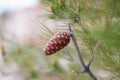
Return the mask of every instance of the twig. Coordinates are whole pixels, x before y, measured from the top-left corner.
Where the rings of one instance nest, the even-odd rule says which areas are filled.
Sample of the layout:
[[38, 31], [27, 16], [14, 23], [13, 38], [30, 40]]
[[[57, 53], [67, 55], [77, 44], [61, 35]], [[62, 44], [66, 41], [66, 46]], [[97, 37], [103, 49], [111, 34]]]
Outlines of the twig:
[[97, 80], [97, 79], [93, 74], [90, 69], [89, 66], [85, 65], [85, 63], [80, 52], [80, 49], [79, 48], [75, 37], [70, 25], [70, 23], [68, 23], [69, 31], [70, 31], [70, 35], [74, 45], [77, 52], [77, 54], [79, 58], [81, 64], [84, 70], [83, 72], [87, 73], [91, 78], [93, 80]]
[[67, 49], [65, 48], [64, 50], [65, 52], [70, 58], [74, 64], [81, 68], [83, 67], [76, 61], [75, 60]]
[[70, 24], [67, 26], [69, 27], [70, 35], [76, 49], [80, 62], [81, 63], [84, 68], [85, 66], [85, 64], [81, 55], [78, 45], [76, 41], [76, 39], [72, 30], [70, 26]]
[[92, 56], [90, 60], [89, 61], [87, 66], [90, 66], [92, 62], [94, 59], [94, 55], [96, 52], [96, 50], [100, 42], [101, 41], [97, 41], [95, 46], [92, 51]]

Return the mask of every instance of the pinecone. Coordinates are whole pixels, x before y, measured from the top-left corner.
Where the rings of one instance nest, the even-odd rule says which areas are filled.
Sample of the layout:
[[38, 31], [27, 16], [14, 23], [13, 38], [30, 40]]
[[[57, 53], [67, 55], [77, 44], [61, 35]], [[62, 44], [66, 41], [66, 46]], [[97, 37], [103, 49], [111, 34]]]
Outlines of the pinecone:
[[60, 50], [66, 46], [67, 46], [67, 45], [70, 41], [70, 37], [69, 33], [65, 32], [58, 32], [49, 40], [44, 48], [44, 51], [45, 55], [50, 55], [55, 53]]

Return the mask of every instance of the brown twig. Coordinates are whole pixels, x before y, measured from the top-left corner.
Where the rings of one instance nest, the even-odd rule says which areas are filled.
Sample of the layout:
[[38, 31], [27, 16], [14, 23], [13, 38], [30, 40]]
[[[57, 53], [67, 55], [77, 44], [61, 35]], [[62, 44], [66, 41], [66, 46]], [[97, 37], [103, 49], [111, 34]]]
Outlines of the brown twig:
[[80, 62], [84, 68], [85, 66], [85, 64], [81, 55], [78, 45], [76, 41], [76, 39], [72, 30], [70, 26], [70, 24], [68, 25], [69, 29], [71, 38], [74, 44], [76, 50], [78, 54], [79, 60], [80, 58]]
[[92, 51], [92, 56], [90, 60], [89, 61], [87, 66], [90, 66], [94, 59], [94, 56], [96, 52], [96, 50], [100, 42], [101, 41], [97, 41], [95, 46]]
[[67, 49], [65, 48], [64, 50], [65, 52], [70, 58], [73, 63], [79, 67], [82, 68], [82, 67], [73, 57]]
[[[91, 78], [93, 80], [97, 80], [97, 79], [91, 71], [89, 67], [90, 66], [85, 65], [85, 63], [80, 52], [80, 50], [77, 43], [76, 38], [75, 39], [74, 33], [71, 28], [70, 23], [68, 23], [69, 31], [70, 31], [70, 35], [74, 45], [77, 52], [77, 54], [79, 58], [81, 64], [84, 70], [83, 72], [87, 73]], [[90, 63], [91, 65], [91, 62]]]

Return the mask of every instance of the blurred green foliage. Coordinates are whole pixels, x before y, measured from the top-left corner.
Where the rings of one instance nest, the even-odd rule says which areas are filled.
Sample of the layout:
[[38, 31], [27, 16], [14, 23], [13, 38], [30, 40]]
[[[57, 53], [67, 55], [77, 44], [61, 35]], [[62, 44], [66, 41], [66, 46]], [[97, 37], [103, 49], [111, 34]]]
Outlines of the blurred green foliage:
[[[112, 73], [112, 76], [110, 76], [106, 78], [104, 78], [96, 74], [97, 78], [101, 80], [119, 80], [120, 72], [120, 67], [119, 69], [120, 61], [120, 11], [120, 0], [41, 0], [45, 3], [48, 4], [50, 8], [50, 12], [52, 12], [52, 14], [48, 14], [48, 18], [49, 17], [53, 19], [62, 19], [60, 20], [66, 19], [64, 20], [69, 19], [70, 21], [79, 45], [83, 57], [86, 63], [90, 59], [92, 50], [95, 46], [97, 41], [100, 41], [99, 47], [97, 49], [94, 62], [92, 64], [91, 68], [94, 73], [96, 73], [101, 69], [102, 69], [109, 72], [107, 73]], [[54, 80], [89, 80], [89, 76], [80, 72], [82, 71], [76, 66], [73, 63], [70, 59], [68, 55], [65, 54], [63, 50], [60, 51], [53, 55], [49, 56], [47, 56], [43, 55], [42, 49], [39, 49], [39, 50], [24, 44], [20, 44], [22, 45], [17, 45], [13, 46], [10, 50], [10, 54], [6, 55], [8, 63], [9, 62], [15, 62], [19, 65], [21, 70], [20, 73], [24, 76], [25, 80]], [[47, 27], [43, 27], [45, 28], [40, 28], [45, 30], [45, 36], [47, 40], [43, 40], [43, 43], [39, 44], [41, 48], [44, 46], [47, 41], [53, 34]], [[73, 43], [70, 43], [68, 47], [67, 47], [73, 57], [79, 62], [78, 57], [75, 53], [77, 53], [76, 52], [73, 47]], [[64, 66], [63, 65], [66, 60], [67, 62], [65, 63], [69, 63]], [[60, 60], [63, 59], [63, 61]], [[56, 75], [57, 79], [55, 77]]]
[[[68, 56], [62, 51], [59, 52], [53, 55], [49, 56], [47, 56], [43, 55], [42, 50], [37, 50], [36, 48], [30, 47], [24, 44], [25, 45], [21, 44], [19, 45], [15, 45], [10, 49], [10, 53], [8, 55], [7, 53], [6, 59], [6, 63], [9, 62], [16, 62], [20, 69], [20, 72], [17, 73], [19, 73], [24, 77], [21, 79], [30, 80], [58, 80], [56, 79], [61, 80], [79, 80], [82, 75], [84, 78], [88, 78], [84, 75], [83, 75], [79, 72], [74, 72], [76, 71], [80, 68], [78, 67], [73, 65], [70, 60]], [[66, 60], [68, 64], [64, 64], [64, 60], [66, 63]], [[72, 50], [71, 48], [71, 52], [75, 52]], [[68, 68], [66, 68], [62, 65], [64, 65]], [[77, 75], [80, 74], [81, 74], [81, 76]], [[73, 53], [72, 55], [74, 55]]]
[[[72, 25], [75, 32], [75, 34], [78, 39], [82, 39], [82, 40], [85, 45], [82, 45], [88, 48], [87, 49], [87, 50], [92, 51], [93, 47], [94, 48], [96, 41], [100, 41], [100, 44], [98, 50], [97, 48], [97, 53], [95, 59], [99, 61], [95, 61], [95, 64], [101, 65], [99, 66], [92, 66], [95, 67], [101, 68], [105, 70], [112, 73], [115, 76], [111, 76], [111, 78], [118, 78], [120, 75], [120, 71], [119, 67], [120, 63], [120, 26], [120, 0], [43, 0], [43, 2], [48, 4], [50, 8], [50, 12], [54, 13], [47, 16], [54, 19], [69, 19]], [[63, 1], [63, 3], [60, 3], [60, 1]], [[84, 52], [84, 49], [80, 50]], [[87, 54], [86, 52], [85, 54]], [[83, 55], [84, 57], [84, 54]]]

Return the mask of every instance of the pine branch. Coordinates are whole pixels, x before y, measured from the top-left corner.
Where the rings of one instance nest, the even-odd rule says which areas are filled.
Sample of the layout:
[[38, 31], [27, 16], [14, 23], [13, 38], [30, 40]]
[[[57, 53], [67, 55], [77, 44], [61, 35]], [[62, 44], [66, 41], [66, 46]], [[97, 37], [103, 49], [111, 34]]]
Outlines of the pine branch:
[[94, 59], [94, 55], [96, 54], [96, 50], [100, 42], [101, 41], [97, 41], [95, 46], [93, 50], [92, 51], [92, 56], [90, 60], [89, 61], [87, 66], [90, 66]]
[[65, 48], [64, 50], [65, 52], [70, 58], [73, 63], [82, 69], [82, 65], [79, 64], [73, 57], [67, 49]]
[[[77, 52], [77, 54], [79, 58], [81, 64], [84, 70], [83, 72], [87, 73], [91, 78], [91, 80], [97, 80], [97, 79], [91, 71], [89, 67], [91, 66], [85, 65], [85, 63], [83, 59], [79, 48], [75, 37], [74, 34], [73, 30], [72, 30], [69, 22], [68, 25], [70, 33], [71, 38], [73, 42], [75, 48]], [[91, 62], [90, 63], [91, 65]]]

